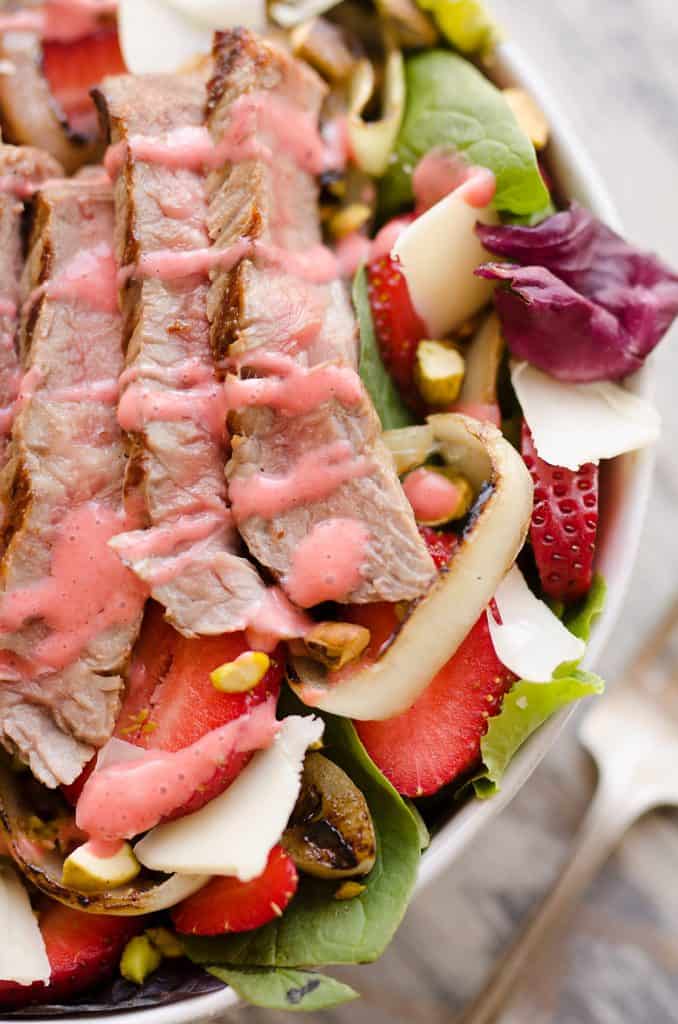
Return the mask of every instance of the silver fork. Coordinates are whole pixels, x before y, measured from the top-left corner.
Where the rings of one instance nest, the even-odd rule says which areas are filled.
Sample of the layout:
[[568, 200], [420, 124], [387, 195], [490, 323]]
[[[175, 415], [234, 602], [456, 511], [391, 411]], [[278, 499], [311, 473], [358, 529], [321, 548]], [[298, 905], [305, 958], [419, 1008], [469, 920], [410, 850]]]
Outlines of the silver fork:
[[[551, 1019], [551, 1013], [542, 1015], [520, 981], [523, 968], [546, 959], [545, 954], [567, 930], [568, 922], [586, 890], [631, 825], [648, 810], [661, 806], [678, 806], [678, 599], [639, 652], [621, 682], [610, 687], [606, 695], [582, 718], [577, 736], [597, 764], [598, 780], [595, 795], [577, 836], [570, 858], [553, 890], [532, 916], [524, 930], [499, 962], [484, 990], [462, 1015], [457, 1024], [487, 1024], [504, 1019], [504, 1011], [513, 1011], [505, 1019], [543, 1024]], [[536, 972], [530, 971], [533, 984]]]

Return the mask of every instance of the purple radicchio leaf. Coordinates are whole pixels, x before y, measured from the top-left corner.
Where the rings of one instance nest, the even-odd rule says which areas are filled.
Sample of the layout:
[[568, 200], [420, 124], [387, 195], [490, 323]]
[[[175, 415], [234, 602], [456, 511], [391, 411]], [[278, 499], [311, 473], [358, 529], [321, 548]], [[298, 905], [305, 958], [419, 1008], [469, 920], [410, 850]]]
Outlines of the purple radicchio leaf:
[[568, 210], [559, 212], [534, 227], [476, 225], [476, 231], [485, 248], [511, 262], [484, 264], [475, 271], [479, 276], [507, 283], [495, 292], [495, 302], [510, 351], [560, 380], [575, 382], [619, 379], [637, 370], [664, 335], [678, 313], [678, 275], [653, 254], [636, 249], [575, 202]]

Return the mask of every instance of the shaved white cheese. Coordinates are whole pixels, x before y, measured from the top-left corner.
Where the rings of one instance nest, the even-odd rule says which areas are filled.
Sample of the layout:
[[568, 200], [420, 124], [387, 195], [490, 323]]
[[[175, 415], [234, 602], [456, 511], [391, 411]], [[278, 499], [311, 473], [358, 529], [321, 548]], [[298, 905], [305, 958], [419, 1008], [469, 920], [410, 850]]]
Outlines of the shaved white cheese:
[[272, 2], [270, 9], [271, 16], [282, 28], [291, 28], [315, 16], [325, 13], [339, 4], [340, 0], [286, 0], [286, 2]]
[[468, 182], [447, 196], [408, 226], [399, 237], [391, 254], [399, 260], [414, 306], [433, 338], [444, 337], [459, 327], [486, 304], [492, 292], [493, 282], [474, 275], [474, 269], [491, 258], [482, 246], [474, 230], [478, 221], [491, 224], [499, 221], [496, 212], [489, 207], [479, 209], [469, 204], [465, 198]]
[[16, 983], [25, 987], [36, 982], [49, 983], [51, 972], [44, 941], [26, 891], [17, 874], [9, 864], [0, 861], [0, 964], [0, 981]]
[[652, 404], [612, 382], [598, 382], [579, 384], [560, 382], [525, 362], [512, 365], [512, 382], [526, 420], [531, 430], [539, 456], [549, 464], [575, 470], [587, 463], [609, 458], [644, 447], [656, 441], [660, 434], [661, 424], [659, 413]]
[[173, 72], [185, 65], [198, 55], [210, 53], [213, 35], [210, 29], [198, 21], [192, 20], [162, 0], [120, 0], [118, 18], [120, 45], [128, 70], [135, 74], [165, 72]]
[[270, 851], [282, 835], [299, 794], [304, 756], [307, 748], [322, 737], [323, 723], [314, 717], [290, 717], [284, 720], [274, 741], [268, 749], [258, 752], [226, 791], [195, 813], [154, 829], [134, 847], [137, 858], [145, 867], [167, 873], [223, 875], [234, 876], [246, 883], [264, 872]]
[[189, 64], [194, 58], [211, 53], [214, 31], [239, 26], [263, 31], [266, 26], [266, 0], [149, 0], [120, 0], [118, 18], [121, 47], [127, 66], [133, 73], [174, 72]]
[[502, 624], [497, 623], [491, 608], [487, 613], [489, 628], [495, 652], [502, 663], [520, 678], [535, 682], [549, 682], [556, 668], [564, 663], [580, 660], [585, 652], [586, 644], [570, 632], [543, 601], [539, 600], [531, 591], [518, 567], [514, 565], [498, 588], [495, 598]]
[[112, 765], [133, 762], [144, 758], [147, 755], [145, 749], [113, 736], [101, 749], [98, 753], [95, 770], [102, 770]]
[[224, 29], [238, 26], [260, 31], [266, 29], [266, 0], [196, 0], [165, 0], [166, 4], [178, 11], [194, 22], [213, 30]]

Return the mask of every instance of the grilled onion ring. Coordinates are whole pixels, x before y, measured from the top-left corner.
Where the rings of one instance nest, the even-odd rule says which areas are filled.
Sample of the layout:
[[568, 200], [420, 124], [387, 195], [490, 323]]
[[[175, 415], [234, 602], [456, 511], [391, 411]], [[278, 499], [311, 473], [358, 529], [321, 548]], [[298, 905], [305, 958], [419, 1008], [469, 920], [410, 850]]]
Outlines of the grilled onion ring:
[[71, 908], [89, 913], [116, 916], [139, 916], [164, 910], [174, 906], [204, 886], [210, 878], [203, 875], [165, 876], [148, 874], [135, 879], [134, 883], [111, 891], [87, 894], [65, 887], [62, 882], [63, 858], [56, 852], [46, 851], [38, 853], [35, 846], [26, 835], [22, 823], [30, 818], [33, 810], [20, 792], [17, 777], [0, 762], [0, 823], [6, 835], [6, 842], [10, 855], [23, 874], [35, 887], [48, 896]]
[[469, 480], [477, 492], [488, 483], [492, 490], [470, 525], [446, 572], [441, 573], [425, 597], [415, 604], [391, 643], [373, 663], [357, 663], [354, 674], [333, 685], [330, 674], [308, 657], [293, 658], [290, 681], [298, 696], [308, 705], [333, 714], [360, 720], [385, 720], [403, 713], [414, 703], [442, 667], [451, 658], [491, 600], [501, 580], [513, 564], [524, 543], [532, 511], [533, 485], [522, 459], [495, 427], [458, 414], [439, 414], [428, 418], [436, 442], [435, 449], [447, 463]]

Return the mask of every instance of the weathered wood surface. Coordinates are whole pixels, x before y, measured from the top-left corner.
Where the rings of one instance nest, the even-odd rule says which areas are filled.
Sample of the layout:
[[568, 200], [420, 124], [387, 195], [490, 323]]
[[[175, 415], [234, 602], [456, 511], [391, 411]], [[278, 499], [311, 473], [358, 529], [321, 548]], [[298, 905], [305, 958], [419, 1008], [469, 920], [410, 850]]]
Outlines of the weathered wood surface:
[[[493, 823], [446, 875], [415, 902], [394, 944], [379, 965], [339, 972], [363, 993], [363, 1001], [335, 1012], [306, 1016], [310, 1024], [448, 1023], [482, 985], [492, 964], [525, 915], [548, 889], [586, 806], [593, 784], [592, 770], [570, 729], [511, 807]], [[493, 7], [511, 36], [522, 44], [569, 115], [606, 178], [631, 238], [678, 263], [678, 5], [672, 0], [493, 0]], [[636, 827], [591, 890], [574, 923], [568, 947], [559, 951], [556, 975], [544, 986], [553, 1024], [672, 1024], [678, 1020], [678, 817], [668, 812], [649, 816]], [[633, 585], [621, 621], [600, 667], [611, 681], [678, 585], [678, 331], [659, 358], [658, 398], [666, 422], [654, 490]], [[247, 1011], [232, 1017], [256, 1024], [281, 1024], [292, 1016]], [[524, 1013], [519, 1021], [507, 1014], [502, 1024], [530, 1024]]]

